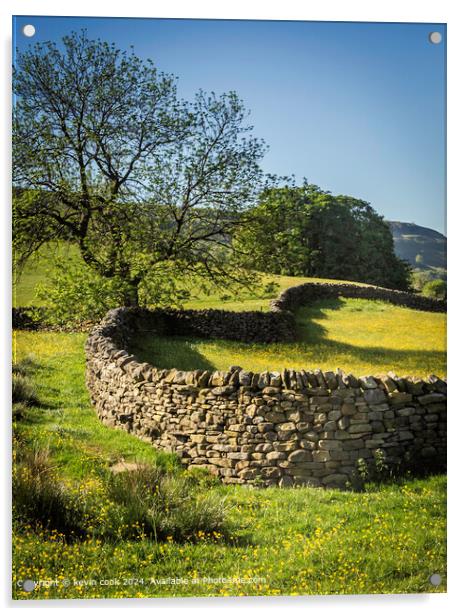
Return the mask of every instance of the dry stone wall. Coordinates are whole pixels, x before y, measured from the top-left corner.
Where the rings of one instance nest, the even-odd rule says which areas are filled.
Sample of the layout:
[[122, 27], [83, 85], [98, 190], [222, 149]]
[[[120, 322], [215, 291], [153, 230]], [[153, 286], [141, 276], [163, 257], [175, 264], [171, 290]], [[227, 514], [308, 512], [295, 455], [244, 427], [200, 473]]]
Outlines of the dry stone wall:
[[271, 310], [276, 312], [293, 311], [300, 306], [307, 305], [317, 300], [341, 297], [355, 298], [386, 301], [396, 305], [403, 306], [424, 311], [435, 312], [446, 312], [446, 302], [417, 294], [374, 286], [339, 283], [306, 283], [301, 285], [294, 286], [285, 290], [275, 299], [271, 301]]
[[[205, 467], [228, 483], [275, 485], [283, 486], [300, 485], [343, 487], [352, 482], [361, 458], [371, 465], [376, 450], [383, 450], [388, 465], [395, 465], [407, 459], [436, 470], [444, 470], [446, 463], [446, 382], [433, 375], [425, 379], [388, 375], [357, 377], [338, 370], [334, 372], [311, 370], [253, 373], [234, 366], [227, 371], [186, 371], [160, 369], [139, 361], [128, 352], [132, 335], [136, 332], [209, 335], [232, 338], [237, 330], [237, 339], [246, 339], [249, 329], [256, 332], [255, 340], [273, 340], [274, 325], [288, 339], [294, 335], [291, 309], [307, 302], [316, 289], [302, 284], [275, 300], [271, 318], [252, 313], [229, 313], [225, 311], [153, 311], [120, 308], [110, 311], [102, 322], [92, 330], [86, 344], [87, 370], [87, 386], [100, 419], [107, 425], [123, 429], [164, 450], [177, 453], [187, 467]], [[209, 329], [213, 315], [224, 324]]]

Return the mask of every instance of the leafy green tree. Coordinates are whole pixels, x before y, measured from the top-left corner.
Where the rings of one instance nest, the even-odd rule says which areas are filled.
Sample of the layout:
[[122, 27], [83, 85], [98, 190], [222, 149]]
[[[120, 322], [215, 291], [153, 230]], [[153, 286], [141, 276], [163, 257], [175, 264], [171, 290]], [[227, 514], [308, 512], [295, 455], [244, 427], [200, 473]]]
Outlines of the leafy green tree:
[[225, 286], [247, 282], [251, 278], [229, 265], [233, 246], [226, 240], [240, 220], [239, 213], [253, 203], [262, 178], [259, 162], [264, 152], [264, 144], [251, 136], [243, 104], [234, 92], [217, 96], [199, 92], [191, 105], [177, 98], [175, 78], [159, 71], [150, 60], [144, 61], [105, 42], [90, 39], [83, 32], [64, 37], [61, 48], [50, 42], [37, 44], [29, 50], [18, 54], [14, 71], [15, 102], [13, 127], [14, 237], [15, 259], [18, 268], [44, 244], [63, 239], [77, 245], [85, 263], [101, 280], [112, 281], [104, 287], [118, 290], [127, 306], [140, 303], [140, 290], [148, 278], [161, 276], [166, 269], [207, 279]]
[[447, 294], [447, 284], [445, 280], [436, 279], [426, 283], [422, 290], [423, 295], [437, 299], [446, 300]]
[[409, 289], [410, 271], [409, 265], [396, 257], [391, 231], [383, 219], [367, 202], [347, 196], [334, 196], [314, 185], [305, 183], [301, 188], [291, 184], [280, 188], [270, 187], [263, 191], [258, 205], [248, 213], [248, 225], [241, 228], [235, 236], [234, 243], [238, 244], [250, 267], [269, 273], [352, 280], [402, 289]]

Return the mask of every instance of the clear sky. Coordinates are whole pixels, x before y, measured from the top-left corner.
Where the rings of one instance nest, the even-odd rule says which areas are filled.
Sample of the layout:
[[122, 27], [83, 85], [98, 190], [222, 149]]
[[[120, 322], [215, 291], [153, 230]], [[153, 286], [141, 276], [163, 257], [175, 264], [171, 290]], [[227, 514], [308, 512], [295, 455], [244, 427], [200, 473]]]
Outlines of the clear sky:
[[[197, 89], [218, 92], [236, 90], [250, 112], [255, 136], [263, 138], [270, 148], [262, 164], [265, 171], [282, 175], [294, 174], [298, 182], [303, 178], [335, 194], [346, 194], [366, 200], [387, 219], [413, 222], [445, 232], [445, 90], [446, 26], [442, 24], [407, 24], [140, 19], [20, 16], [14, 19], [14, 46], [23, 49], [36, 41], [55, 40], [72, 31], [86, 28], [89, 36], [115, 42], [121, 49], [133, 45], [136, 55], [152, 58], [161, 69], [179, 76], [178, 90], [181, 96], [189, 99]], [[28, 22], [36, 27], [35, 37], [27, 38], [20, 31]], [[433, 31], [441, 32], [443, 40], [438, 46], [429, 42], [428, 35]]]

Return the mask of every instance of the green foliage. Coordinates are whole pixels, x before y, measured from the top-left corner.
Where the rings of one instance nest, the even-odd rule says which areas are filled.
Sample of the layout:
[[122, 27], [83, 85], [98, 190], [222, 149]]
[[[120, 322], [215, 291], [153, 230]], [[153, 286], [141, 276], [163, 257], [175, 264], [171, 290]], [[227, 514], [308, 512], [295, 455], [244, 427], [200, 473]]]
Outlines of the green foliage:
[[122, 304], [125, 290], [120, 280], [103, 278], [86, 265], [79, 263], [74, 259], [68, 258], [55, 263], [55, 267], [48, 282], [38, 284], [36, 288], [36, 294], [44, 309], [46, 321], [54, 325], [78, 324], [99, 319], [112, 307]]
[[280, 188], [268, 188], [262, 194], [259, 204], [248, 213], [248, 224], [240, 229], [234, 238], [245, 262], [261, 271], [269, 273], [313, 276], [357, 281], [405, 290], [409, 288], [409, 265], [396, 257], [390, 228], [367, 202], [347, 196], [334, 196], [316, 186], [305, 183], [301, 188], [291, 184]]
[[[60, 326], [74, 326], [89, 322], [95, 322], [102, 318], [108, 310], [124, 304], [127, 296], [131, 291], [131, 284], [119, 278], [108, 278], [101, 276], [90, 267], [84, 264], [79, 257], [72, 256], [62, 257], [50, 261], [52, 266], [46, 282], [39, 283], [36, 287], [36, 295], [41, 304], [43, 316], [47, 323]], [[168, 263], [163, 271], [152, 268], [141, 282], [139, 289], [139, 305], [144, 306], [180, 306], [190, 295], [189, 289], [186, 285], [189, 281], [185, 280], [184, 287], [178, 282]]]
[[356, 469], [348, 486], [360, 492], [367, 491], [376, 486], [380, 486], [384, 483], [401, 484], [415, 476], [420, 477], [428, 476], [432, 469], [432, 460], [428, 458], [424, 458], [420, 460], [416, 457], [413, 457], [409, 451], [405, 451], [401, 458], [389, 460], [385, 450], [379, 448], [374, 450], [372, 459], [359, 458], [356, 463]]
[[444, 280], [437, 279], [428, 282], [425, 284], [422, 290], [423, 295], [437, 299], [445, 300], [447, 296], [447, 282]]
[[[46, 243], [64, 241], [74, 244], [98, 281], [94, 282], [89, 274], [83, 275], [85, 312], [90, 313], [89, 297], [95, 297], [97, 285], [101, 287], [103, 298], [97, 301], [96, 312], [111, 298], [122, 296], [121, 305], [138, 305], [146, 292], [152, 297], [154, 290], [149, 281], [156, 266], [163, 265], [167, 277], [171, 263], [186, 274], [200, 274], [218, 284], [233, 280], [238, 284], [247, 280], [231, 262], [233, 249], [227, 239], [240, 218], [238, 214], [251, 205], [263, 180], [259, 163], [265, 151], [263, 142], [251, 136], [252, 127], [247, 125], [244, 105], [235, 92], [218, 95], [198, 92], [190, 104], [179, 99], [176, 90], [176, 79], [158, 70], [154, 65], [103, 41], [89, 39], [84, 31], [63, 37], [62, 44], [44, 42], [17, 54], [13, 79], [15, 98], [13, 130], [13, 214], [15, 265], [17, 270]], [[61, 287], [79, 284], [62, 276]], [[74, 287], [68, 294], [76, 297]]]

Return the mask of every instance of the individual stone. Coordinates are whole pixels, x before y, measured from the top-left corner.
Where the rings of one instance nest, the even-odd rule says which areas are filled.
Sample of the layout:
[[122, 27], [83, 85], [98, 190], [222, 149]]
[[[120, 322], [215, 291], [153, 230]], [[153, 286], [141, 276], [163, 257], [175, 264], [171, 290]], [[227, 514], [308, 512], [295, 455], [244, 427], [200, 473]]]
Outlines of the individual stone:
[[286, 453], [284, 452], [277, 451], [273, 451], [266, 454], [266, 459], [271, 461], [276, 460], [281, 460], [286, 459]]
[[329, 451], [319, 450], [321, 451], [314, 451], [313, 456], [313, 461], [316, 462], [327, 462], [331, 460], [331, 455]]
[[364, 399], [368, 404], [373, 405], [384, 403], [386, 400], [386, 394], [382, 390], [377, 388], [378, 389], [369, 389], [364, 392]]
[[405, 392], [399, 391], [395, 391], [397, 392], [390, 393], [389, 396], [390, 402], [393, 404], [405, 404], [412, 401], [413, 398], [411, 394]]
[[351, 425], [348, 427], [348, 431], [350, 434], [371, 432], [371, 428], [370, 424], [365, 423], [367, 424], [357, 424]]
[[391, 393], [395, 391], [397, 391], [397, 385], [394, 380], [390, 378], [391, 377], [385, 375], [381, 377], [381, 380], [387, 392], [387, 393]]
[[268, 386], [270, 381], [269, 374], [268, 372], [263, 372], [259, 374], [258, 385], [259, 389], [263, 389]]
[[228, 395], [234, 392], [235, 391], [235, 387], [231, 385], [228, 385], [224, 386], [214, 387], [211, 391], [212, 394], [216, 396], [221, 396]]
[[278, 387], [267, 386], [263, 388], [263, 394], [269, 396], [275, 396], [279, 394], [280, 394], [281, 391], [279, 387]]
[[355, 404], [349, 403], [343, 403], [341, 409], [342, 414], [346, 416], [349, 416], [354, 415], [357, 411]]
[[318, 441], [318, 445], [321, 449], [330, 450], [335, 450], [340, 449], [342, 448], [342, 444], [339, 440], [335, 440], [325, 439], [326, 440], [322, 440]]
[[419, 403], [423, 405], [427, 405], [433, 403], [443, 402], [446, 401], [446, 397], [444, 394], [440, 393], [432, 393], [421, 396], [420, 395], [417, 399]]
[[240, 370], [238, 377], [239, 379], [239, 384], [243, 386], [248, 386], [251, 384], [252, 372]]
[[335, 373], [332, 371], [326, 371], [323, 375], [328, 388], [331, 390], [333, 390], [337, 389], [338, 385], [338, 384]]
[[294, 463], [301, 462], [313, 461], [313, 455], [310, 451], [304, 450], [297, 450], [289, 454], [288, 459], [289, 461]]
[[318, 436], [317, 432], [313, 431], [310, 431], [303, 434], [303, 438], [312, 442], [317, 442], [319, 437]]
[[359, 378], [359, 383], [363, 389], [375, 389], [379, 386], [375, 380], [372, 376], [364, 376]]

